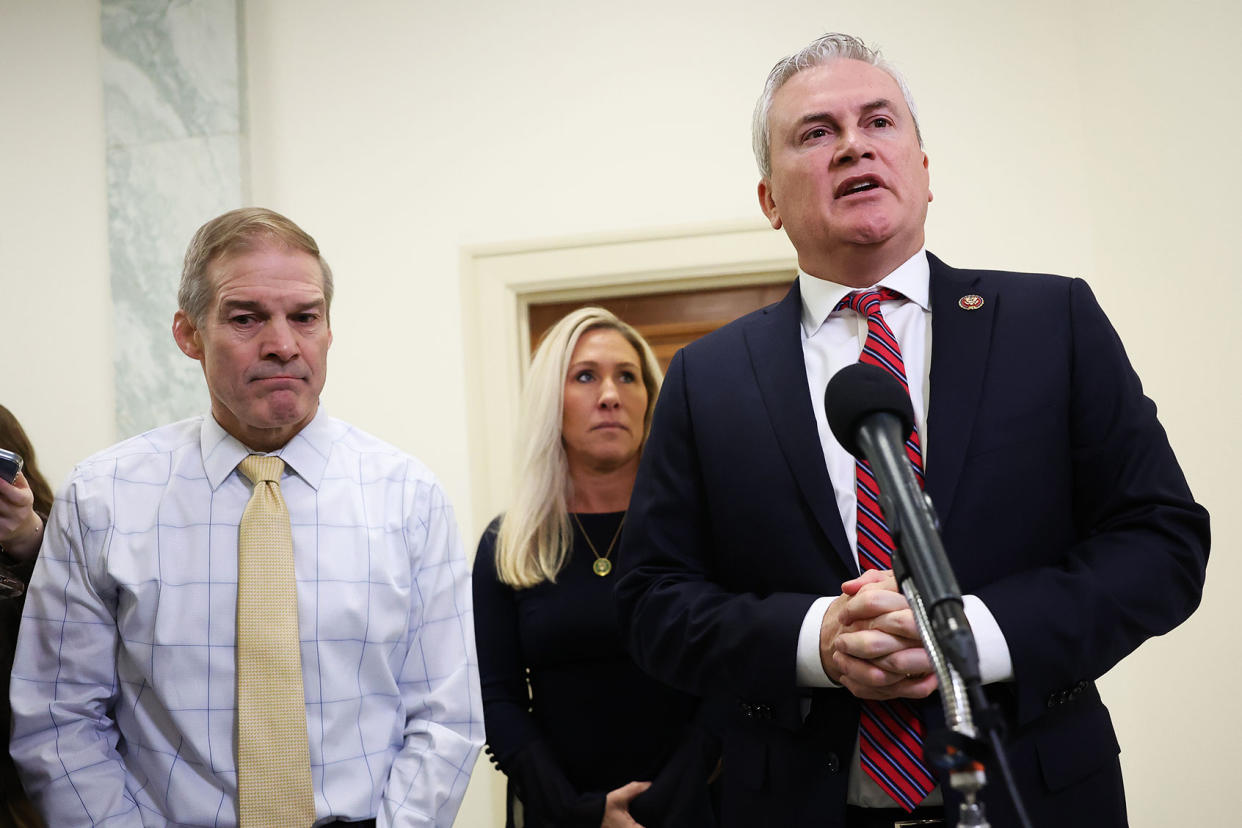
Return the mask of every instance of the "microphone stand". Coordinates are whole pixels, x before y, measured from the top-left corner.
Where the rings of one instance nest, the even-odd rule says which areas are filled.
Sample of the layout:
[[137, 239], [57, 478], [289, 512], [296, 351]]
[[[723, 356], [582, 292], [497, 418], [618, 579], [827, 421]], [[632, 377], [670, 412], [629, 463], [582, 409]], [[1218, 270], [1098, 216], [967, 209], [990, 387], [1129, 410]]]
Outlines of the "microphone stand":
[[925, 754], [933, 764], [948, 770], [951, 787], [963, 795], [957, 823], [959, 828], [991, 828], [978, 797], [987, 782], [984, 765], [971, 757], [961, 748], [978, 743], [978, 731], [975, 725], [965, 683], [959, 672], [947, 659], [935, 635], [922, 598], [912, 578], [907, 577], [899, 583], [912, 609], [920, 635], [937, 677], [947, 727], [962, 739], [945, 739], [940, 753], [931, 756], [932, 739], [925, 740]]
[[[930, 499], [917, 482], [904, 453], [905, 429], [899, 416], [879, 412], [870, 419], [874, 427], [858, 429], [858, 442], [878, 483], [880, 506], [897, 550], [892, 562], [895, 578], [912, 609], [921, 638], [937, 676], [948, 732], [942, 736], [926, 738], [923, 751], [930, 762], [948, 772], [951, 787], [962, 795], [958, 824], [961, 828], [990, 828], [979, 795], [987, 781], [984, 764], [973, 756], [986, 755], [986, 746], [980, 741], [971, 703], [988, 721], [997, 721], [984, 695], [975, 642], [964, 612], [960, 591], [948, 562], [939, 536], [938, 523]], [[1008, 783], [1021, 821], [1026, 825], [1025, 813], [1006, 765], [996, 727], [989, 727], [995, 754]]]

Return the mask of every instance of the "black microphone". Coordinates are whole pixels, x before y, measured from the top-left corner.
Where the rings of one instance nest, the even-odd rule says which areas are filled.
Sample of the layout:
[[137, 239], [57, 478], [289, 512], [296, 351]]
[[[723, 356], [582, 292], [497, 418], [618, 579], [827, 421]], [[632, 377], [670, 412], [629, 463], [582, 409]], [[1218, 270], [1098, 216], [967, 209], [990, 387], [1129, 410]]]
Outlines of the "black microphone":
[[867, 460], [879, 488], [879, 499], [883, 517], [896, 546], [892, 567], [899, 585], [910, 578], [923, 601], [937, 642], [968, 686], [981, 681], [976, 646], [964, 612], [961, 593], [943, 547], [931, 501], [919, 485], [905, 451], [905, 442], [915, 423], [909, 395], [893, 375], [877, 366], [857, 362], [841, 370], [829, 381], [825, 393], [825, 413], [832, 432], [841, 445], [854, 456]]

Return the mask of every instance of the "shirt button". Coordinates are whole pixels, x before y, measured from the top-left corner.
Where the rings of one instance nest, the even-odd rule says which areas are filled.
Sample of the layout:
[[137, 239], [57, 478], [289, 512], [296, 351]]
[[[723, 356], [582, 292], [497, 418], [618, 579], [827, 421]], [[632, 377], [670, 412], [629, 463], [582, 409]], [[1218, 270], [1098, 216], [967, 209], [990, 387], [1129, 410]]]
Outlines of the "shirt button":
[[840, 762], [836, 753], [829, 753], [827, 757], [827, 768], [829, 772], [834, 774], [840, 771]]

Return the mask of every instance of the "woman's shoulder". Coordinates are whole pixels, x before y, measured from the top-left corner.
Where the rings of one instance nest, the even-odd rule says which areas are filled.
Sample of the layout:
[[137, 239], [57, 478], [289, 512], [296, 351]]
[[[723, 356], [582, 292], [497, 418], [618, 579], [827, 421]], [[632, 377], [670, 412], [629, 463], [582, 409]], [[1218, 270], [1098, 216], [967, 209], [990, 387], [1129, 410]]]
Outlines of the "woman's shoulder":
[[475, 573], [479, 573], [480, 562], [486, 563], [494, 573], [495, 549], [500, 526], [503, 516], [503, 512], [494, 518], [482, 533], [477, 546], [475, 562]]
[[504, 516], [503, 512], [495, 516], [484, 531], [482, 539], [490, 539], [494, 543]]

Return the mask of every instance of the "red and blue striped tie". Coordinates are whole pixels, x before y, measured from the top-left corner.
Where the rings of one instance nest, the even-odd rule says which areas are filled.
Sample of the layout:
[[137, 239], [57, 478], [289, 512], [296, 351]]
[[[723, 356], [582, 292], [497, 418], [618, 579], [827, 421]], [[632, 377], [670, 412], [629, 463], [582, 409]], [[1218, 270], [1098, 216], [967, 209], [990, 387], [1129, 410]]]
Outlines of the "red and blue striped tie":
[[[906, 699], [888, 701], [863, 700], [859, 734], [861, 763], [865, 772], [906, 811], [912, 811], [937, 784], [923, 761], [924, 725]], [[856, 459], [857, 516], [857, 551], [861, 570], [891, 569], [895, 545], [882, 516], [878, 498], [878, 486], [867, 461]], [[901, 298], [899, 294], [882, 287], [848, 294], [838, 305], [836, 309], [849, 308], [866, 317], [869, 331], [859, 361], [884, 368], [899, 380], [908, 393], [909, 389], [899, 344], [883, 317], [880, 308], [882, 299]], [[906, 452], [919, 484], [923, 486], [923, 465], [917, 426], [906, 440]]]

